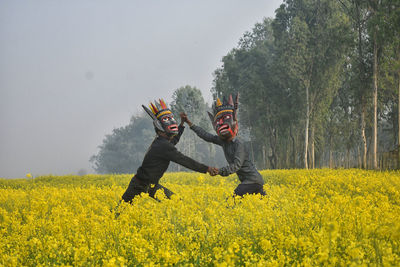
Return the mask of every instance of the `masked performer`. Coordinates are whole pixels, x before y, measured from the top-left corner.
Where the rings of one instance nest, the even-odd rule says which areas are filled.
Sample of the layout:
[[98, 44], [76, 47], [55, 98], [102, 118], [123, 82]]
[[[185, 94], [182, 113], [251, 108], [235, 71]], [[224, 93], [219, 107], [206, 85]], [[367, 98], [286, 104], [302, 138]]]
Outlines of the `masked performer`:
[[171, 111], [167, 107], [164, 101], [160, 99], [159, 103], [150, 104], [151, 111], [146, 107], [141, 105], [153, 120], [153, 124], [157, 135], [144, 157], [142, 164], [138, 169], [136, 174], [131, 180], [127, 189], [121, 198], [126, 202], [130, 202], [136, 195], [140, 195], [143, 191], [149, 194], [154, 199], [156, 191], [162, 189], [168, 199], [174, 193], [158, 183], [160, 179], [169, 166], [170, 160], [192, 170], [203, 173], [209, 172], [212, 175], [216, 175], [216, 168], [209, 167], [194, 160], [184, 155], [176, 149], [175, 145], [177, 144], [184, 130], [183, 122], [178, 126]]
[[235, 104], [233, 101], [232, 95], [230, 95], [228, 101], [224, 98], [222, 104], [218, 97], [213, 106], [213, 114], [207, 112], [210, 118], [217, 135], [211, 134], [207, 132], [199, 126], [195, 125], [190, 121], [185, 113], [180, 114], [183, 122], [184, 120], [198, 136], [206, 141], [222, 146], [226, 159], [229, 165], [221, 168], [217, 170], [219, 175], [223, 176], [227, 176], [236, 172], [241, 182], [234, 191], [234, 195], [242, 196], [245, 194], [258, 194], [265, 195], [263, 188], [264, 181], [260, 173], [258, 172], [250, 158], [247, 148], [244, 144], [243, 141], [236, 137], [238, 130], [237, 110], [238, 110], [238, 94], [235, 99]]

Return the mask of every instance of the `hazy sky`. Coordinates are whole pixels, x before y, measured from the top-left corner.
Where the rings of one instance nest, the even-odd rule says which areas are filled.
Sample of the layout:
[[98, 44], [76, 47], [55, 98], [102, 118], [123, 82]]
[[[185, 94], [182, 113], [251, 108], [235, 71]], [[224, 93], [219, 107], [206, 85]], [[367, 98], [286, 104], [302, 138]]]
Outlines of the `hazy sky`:
[[221, 60], [237, 43], [246, 31], [251, 31], [254, 25], [265, 17], [273, 17], [282, 0], [169, 0], [159, 1], [115, 0], [1, 0], [0, 5], [0, 177], [7, 178], [24, 177], [27, 172], [35, 176], [45, 174], [58, 175], [76, 173], [81, 169], [93, 172], [89, 158], [98, 152], [98, 148], [105, 136], [114, 129], [128, 124], [131, 116], [141, 111], [141, 105], [157, 98], [163, 98], [169, 103], [174, 90], [185, 85], [195, 86], [201, 90], [206, 101], [211, 102], [211, 90], [214, 70], [221, 66]]

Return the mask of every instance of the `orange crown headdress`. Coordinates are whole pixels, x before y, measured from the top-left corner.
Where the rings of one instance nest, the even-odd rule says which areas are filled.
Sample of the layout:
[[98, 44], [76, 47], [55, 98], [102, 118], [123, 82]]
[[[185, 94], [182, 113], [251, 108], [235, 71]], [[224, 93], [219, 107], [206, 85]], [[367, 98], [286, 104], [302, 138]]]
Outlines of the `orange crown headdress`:
[[229, 96], [227, 101], [225, 97], [224, 97], [222, 103], [221, 101], [218, 97], [212, 107], [213, 111], [213, 114], [209, 112], [208, 113], [209, 117], [213, 124], [215, 123], [215, 119], [220, 115], [227, 112], [232, 113], [233, 113], [233, 117], [236, 121], [237, 115], [239, 99], [239, 94], [238, 92], [235, 98], [235, 103], [231, 94]]

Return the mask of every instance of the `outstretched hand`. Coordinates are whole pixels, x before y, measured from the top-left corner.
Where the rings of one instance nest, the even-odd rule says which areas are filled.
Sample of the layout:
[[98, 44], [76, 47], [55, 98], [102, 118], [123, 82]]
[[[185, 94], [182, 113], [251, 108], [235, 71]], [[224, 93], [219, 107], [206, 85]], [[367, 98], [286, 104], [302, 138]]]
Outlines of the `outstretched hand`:
[[189, 119], [186, 113], [184, 112], [180, 112], [181, 122], [182, 125], [185, 121], [189, 126], [192, 126], [192, 123]]
[[219, 174], [219, 169], [215, 167], [208, 167], [207, 173], [208, 172], [211, 176], [215, 176]]

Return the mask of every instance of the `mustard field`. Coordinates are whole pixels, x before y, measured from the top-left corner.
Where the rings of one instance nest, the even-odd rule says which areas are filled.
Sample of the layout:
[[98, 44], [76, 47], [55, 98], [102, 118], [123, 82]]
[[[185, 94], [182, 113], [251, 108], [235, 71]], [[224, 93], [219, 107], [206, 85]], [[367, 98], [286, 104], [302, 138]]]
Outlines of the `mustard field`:
[[117, 208], [120, 214], [117, 218], [114, 210], [132, 175], [43, 176], [34, 178], [12, 180], [0, 179], [0, 266], [206, 266], [400, 266], [400, 171], [387, 172], [365, 171], [356, 169], [344, 170], [317, 170], [280, 170], [262, 171], [267, 195], [263, 197], [253, 195], [234, 199], [231, 194], [238, 183], [237, 176], [216, 177], [195, 173], [168, 173], [161, 180], [161, 184], [175, 192], [174, 199], [158, 202], [146, 195], [134, 199], [132, 205], [124, 203]]

